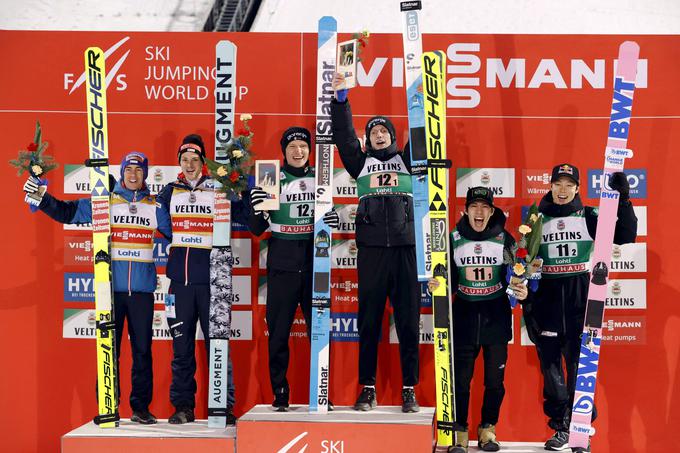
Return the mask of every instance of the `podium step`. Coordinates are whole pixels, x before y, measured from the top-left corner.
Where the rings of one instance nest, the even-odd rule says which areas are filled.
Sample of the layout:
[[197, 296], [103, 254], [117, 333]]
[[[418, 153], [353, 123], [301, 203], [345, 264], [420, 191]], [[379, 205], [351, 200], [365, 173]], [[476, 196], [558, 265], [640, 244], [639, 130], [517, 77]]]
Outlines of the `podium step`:
[[207, 427], [207, 420], [200, 420], [182, 425], [169, 425], [166, 420], [160, 420], [154, 425], [142, 425], [125, 419], [120, 422], [120, 427], [103, 429], [90, 422], [62, 436], [61, 443], [61, 450], [65, 453], [88, 453], [92, 452], [103, 453], [126, 452], [124, 453], [144, 452], [183, 453], [198, 451], [202, 453], [215, 452], [225, 453], [234, 452], [236, 428], [216, 429]]
[[308, 406], [292, 405], [289, 412], [277, 412], [267, 405], [258, 405], [238, 419], [236, 446], [238, 452], [256, 453], [261, 452], [297, 453], [302, 452], [309, 453], [404, 452], [431, 452], [433, 447], [433, 426], [434, 408], [423, 407], [419, 413], [402, 413], [399, 406], [380, 406], [372, 411], [364, 412], [356, 411], [349, 407], [339, 407], [325, 415], [308, 414]]

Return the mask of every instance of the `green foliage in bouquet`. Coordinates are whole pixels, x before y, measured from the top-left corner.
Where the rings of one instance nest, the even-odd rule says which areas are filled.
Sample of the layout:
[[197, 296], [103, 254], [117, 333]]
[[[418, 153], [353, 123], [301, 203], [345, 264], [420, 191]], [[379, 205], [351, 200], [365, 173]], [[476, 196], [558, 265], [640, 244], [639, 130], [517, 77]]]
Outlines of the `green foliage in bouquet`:
[[48, 172], [58, 167], [52, 156], [45, 154], [49, 142], [42, 142], [42, 130], [39, 122], [36, 122], [36, 128], [33, 141], [28, 145], [26, 150], [20, 150], [17, 158], [9, 160], [9, 164], [16, 168], [20, 177], [24, 172], [28, 172], [32, 175], [38, 177], [42, 177]]
[[243, 191], [247, 189], [249, 176], [253, 165], [253, 157], [251, 149], [252, 141], [254, 134], [247, 123], [253, 116], [249, 114], [242, 114], [239, 119], [243, 122], [243, 127], [237, 131], [229, 142], [219, 149], [226, 153], [227, 158], [226, 162], [218, 162], [212, 159], [206, 158], [206, 165], [212, 178], [220, 182], [222, 186], [219, 190], [223, 191], [230, 197], [236, 197]]
[[520, 236], [519, 241], [512, 247], [510, 251], [504, 251], [504, 263], [512, 265], [514, 275], [521, 277], [527, 277], [535, 270], [526, 265], [533, 263], [537, 256], [541, 241], [543, 221], [542, 215], [538, 212], [538, 208], [534, 202], [530, 207], [525, 219], [518, 229]]

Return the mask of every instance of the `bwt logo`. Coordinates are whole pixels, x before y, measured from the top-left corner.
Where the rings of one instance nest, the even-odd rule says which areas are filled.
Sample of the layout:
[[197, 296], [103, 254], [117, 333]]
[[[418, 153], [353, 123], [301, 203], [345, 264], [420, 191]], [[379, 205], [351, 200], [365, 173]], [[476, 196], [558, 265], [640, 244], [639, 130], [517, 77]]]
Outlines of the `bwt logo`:
[[[123, 91], [127, 89], [126, 74], [122, 73], [118, 74], [119, 71], [122, 65], [128, 57], [130, 50], [128, 50], [111, 66], [107, 64], [106, 86], [109, 87], [115, 80], [115, 86], [117, 91]], [[69, 90], [69, 95], [70, 95], [85, 82], [86, 73], [84, 70], [75, 82], [73, 80], [75, 73], [64, 73], [64, 90]], [[104, 52], [104, 58], [109, 62], [108, 58], [126, 42], [130, 39], [128, 36], [119, 41]]]
[[[630, 188], [630, 198], [647, 198], [647, 169], [625, 169], [624, 171], [627, 177]], [[589, 184], [588, 189], [588, 198], [599, 198], [602, 184], [602, 170], [588, 170], [588, 180]], [[605, 188], [610, 189], [608, 176], [605, 182]]]
[[[550, 58], [537, 59], [533, 58], [483, 58], [479, 56], [481, 43], [470, 43], [451, 43], [447, 49], [447, 79], [446, 88], [449, 98], [447, 102], [447, 108], [476, 108], [481, 102], [480, 87], [491, 89], [499, 88], [536, 89], [547, 87], [561, 89], [581, 89], [589, 87], [595, 89], [606, 89], [605, 82], [611, 80], [615, 65], [615, 60], [602, 58], [593, 60], [573, 59], [560, 61]], [[369, 67], [364, 67], [364, 61], [358, 64], [358, 84], [363, 87], [373, 87], [390, 59], [378, 56]], [[392, 58], [392, 87], [404, 87], [403, 68], [404, 63], [402, 58]], [[636, 88], [647, 88], [648, 61], [641, 58], [638, 62]]]

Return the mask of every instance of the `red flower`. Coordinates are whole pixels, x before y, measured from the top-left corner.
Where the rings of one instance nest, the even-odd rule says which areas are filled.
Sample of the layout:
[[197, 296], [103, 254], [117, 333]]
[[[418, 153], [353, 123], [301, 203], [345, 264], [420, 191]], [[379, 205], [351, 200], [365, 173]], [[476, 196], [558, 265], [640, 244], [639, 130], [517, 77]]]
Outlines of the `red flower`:
[[233, 170], [229, 176], [229, 180], [230, 179], [232, 183], [236, 183], [238, 180], [240, 176], [238, 172], [235, 170]]
[[240, 128], [237, 132], [236, 135], [239, 136], [248, 136], [250, 135], [250, 131], [244, 128]]
[[358, 38], [358, 42], [360, 46], [360, 47], [364, 47], [366, 46], [366, 42], [364, 38], [363, 37], [359, 39]]
[[526, 248], [518, 248], [517, 252], [516, 253], [517, 258], [524, 259], [528, 254], [528, 252]]
[[38, 145], [32, 142], [27, 146], [27, 151], [32, 151], [30, 152], [37, 151], [38, 147]]

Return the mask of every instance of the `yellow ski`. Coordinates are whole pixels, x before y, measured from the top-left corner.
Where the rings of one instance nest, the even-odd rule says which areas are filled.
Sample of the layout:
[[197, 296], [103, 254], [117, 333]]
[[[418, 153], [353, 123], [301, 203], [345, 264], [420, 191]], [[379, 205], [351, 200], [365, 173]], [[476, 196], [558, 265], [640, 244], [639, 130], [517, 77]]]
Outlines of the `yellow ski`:
[[440, 51], [423, 53], [422, 61], [427, 159], [428, 167], [428, 196], [433, 277], [438, 280], [439, 284], [432, 294], [436, 395], [437, 445], [450, 447], [455, 444], [455, 431], [454, 427], [455, 415], [453, 357], [453, 347], [451, 321], [452, 317], [451, 302], [449, 255], [448, 184], [448, 169], [451, 165], [447, 159], [446, 146], [446, 95], [444, 65], [444, 53]]
[[118, 427], [118, 409], [117, 380], [115, 342], [115, 330], [111, 282], [110, 233], [110, 207], [107, 124], [105, 56], [101, 49], [94, 47], [86, 49], [84, 56], [86, 79], [89, 158], [86, 163], [90, 170], [94, 267], [94, 285], [96, 320], [98, 414], [93, 421], [103, 428]]

